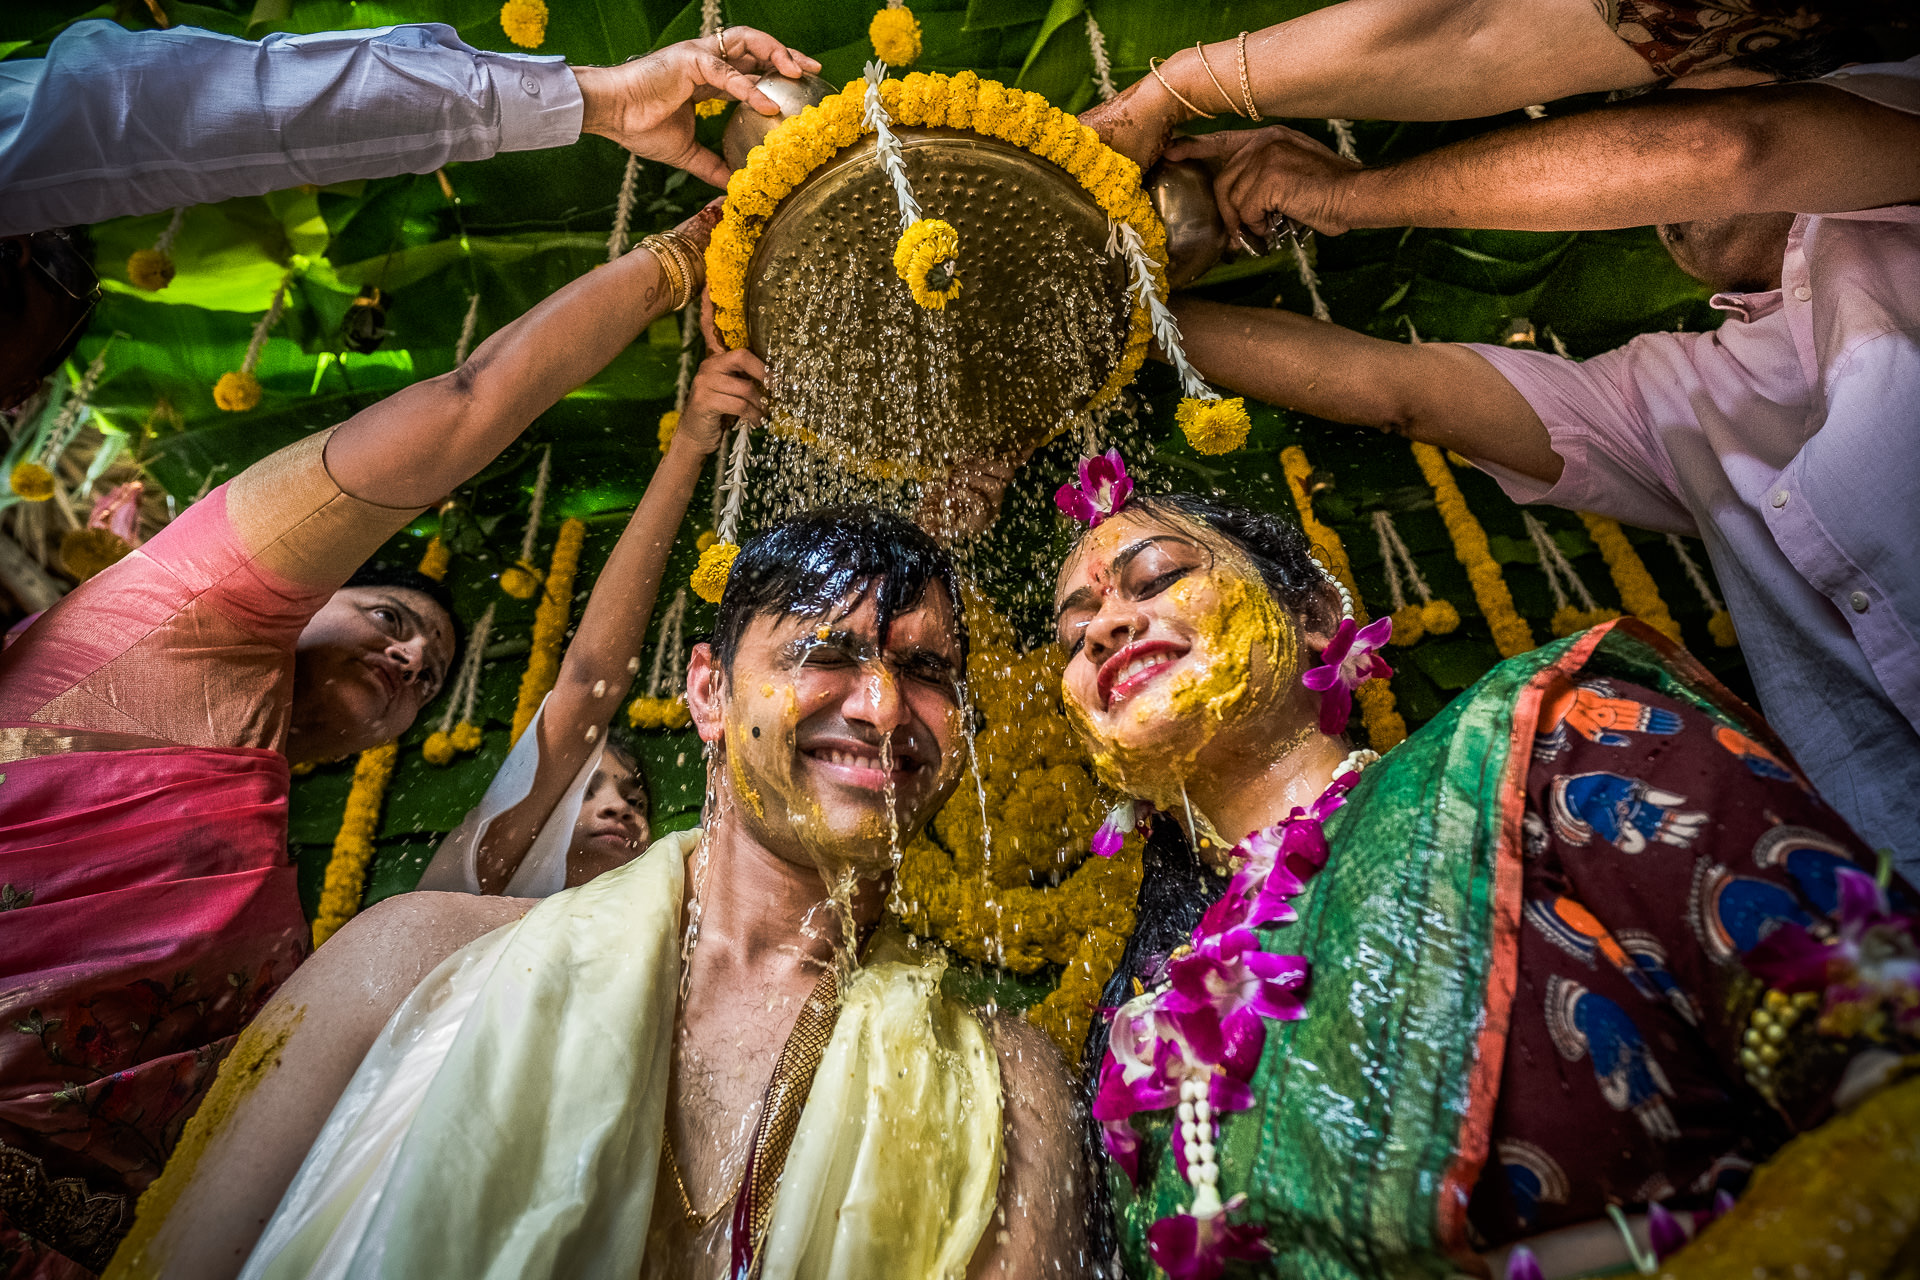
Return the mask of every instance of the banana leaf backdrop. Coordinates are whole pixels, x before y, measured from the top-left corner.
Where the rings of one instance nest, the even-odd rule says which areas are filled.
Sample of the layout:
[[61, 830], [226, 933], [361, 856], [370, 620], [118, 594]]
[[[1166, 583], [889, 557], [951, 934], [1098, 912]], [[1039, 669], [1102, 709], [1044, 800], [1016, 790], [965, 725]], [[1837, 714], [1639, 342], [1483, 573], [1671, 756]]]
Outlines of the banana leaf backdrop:
[[[261, 456], [416, 379], [449, 370], [472, 292], [482, 337], [603, 258], [626, 153], [589, 136], [569, 148], [449, 167], [443, 176], [405, 176], [190, 209], [173, 251], [179, 277], [154, 295], [126, 283], [127, 254], [152, 245], [168, 215], [118, 220], [92, 229], [106, 294], [68, 377], [112, 338], [90, 425], [123, 440], [151, 479], [184, 504]], [[558, 519], [589, 520], [581, 597], [657, 463], [655, 423], [672, 401], [680, 338], [672, 321], [657, 325], [600, 376], [541, 418], [523, 441], [463, 491], [450, 584], [468, 623], [491, 602], [500, 606], [481, 691], [486, 747], [444, 769], [426, 764], [417, 748], [440, 709], [432, 707], [407, 740], [388, 797], [366, 901], [410, 888], [438, 838], [474, 803], [503, 755], [534, 606], [504, 597], [493, 579], [516, 557], [540, 448], [552, 446], [555, 481], [538, 559], [544, 563]], [[1705, 290], [1675, 270], [1649, 230], [1558, 234], [1407, 230], [1355, 232], [1316, 245], [1320, 289], [1336, 321], [1391, 339], [1500, 340], [1520, 317], [1585, 357], [1646, 331], [1712, 326]], [[1246, 449], [1219, 459], [1194, 455], [1172, 424], [1173, 381], [1153, 365], [1139, 384], [1151, 411], [1114, 428], [1152, 484], [1219, 489], [1248, 504], [1291, 510], [1277, 451], [1299, 443], [1315, 466], [1316, 512], [1341, 534], [1369, 605], [1384, 611], [1387, 591], [1370, 513], [1389, 510], [1433, 589], [1466, 618], [1458, 631], [1397, 651], [1394, 689], [1409, 724], [1416, 727], [1499, 658], [1418, 468], [1404, 442], [1258, 405]], [[155, 4], [173, 21], [244, 36], [439, 20], [481, 49], [510, 50], [493, 0], [118, 1], [90, 9], [57, 0], [12, 0], [0, 9], [0, 57], [37, 57], [66, 22], [97, 16], [149, 27]], [[926, 40], [917, 69], [978, 72], [1040, 92], [1070, 111], [1096, 100], [1083, 0], [913, 0]], [[1063, 440], [1027, 465], [977, 563], [1023, 566], [988, 583], [1031, 643], [1047, 634], [1047, 599], [1032, 584], [1063, 536], [1048, 499], [1075, 450]], [[1144, 75], [1148, 58], [1319, 8], [1312, 0], [1169, 5], [1160, 0], [1094, 0], [1119, 85]], [[541, 53], [604, 64], [698, 33], [699, 5], [655, 0], [548, 0], [551, 20]], [[725, 21], [761, 27], [819, 57], [837, 83], [860, 74], [874, 4], [830, 0], [725, 0]], [[1520, 514], [1483, 475], [1458, 473], [1521, 611], [1542, 639], [1554, 605]], [[1739, 690], [1747, 684], [1737, 650], [1714, 645], [1706, 607], [1663, 537], [1628, 531], [1692, 649]], [[296, 781], [290, 830], [311, 907], [349, 787], [350, 763]], [[685, 733], [645, 735], [657, 830], [688, 824], [702, 799], [699, 743]], [[1310, 299], [1292, 260], [1281, 254], [1220, 269], [1203, 286], [1220, 299], [1306, 311]], [[295, 285], [257, 369], [266, 396], [252, 412], [223, 413], [211, 399], [214, 380], [239, 366], [253, 327], [289, 266]], [[633, 237], [680, 220], [715, 193], [650, 162], [641, 170]], [[1358, 124], [1359, 155], [1379, 162], [1519, 118], [1446, 125]], [[1603, 607], [1621, 603], [1598, 552], [1573, 513], [1537, 513]], [[388, 338], [370, 355], [347, 350], [341, 331], [355, 293], [367, 284], [386, 292]], [[710, 503], [698, 493], [666, 585], [684, 582]], [[397, 539], [386, 558], [411, 562], [439, 523], [430, 514]], [[696, 601], [690, 631], [711, 617]], [[724, 120], [702, 123], [711, 144]], [[1299, 125], [1328, 139], [1325, 121]]]

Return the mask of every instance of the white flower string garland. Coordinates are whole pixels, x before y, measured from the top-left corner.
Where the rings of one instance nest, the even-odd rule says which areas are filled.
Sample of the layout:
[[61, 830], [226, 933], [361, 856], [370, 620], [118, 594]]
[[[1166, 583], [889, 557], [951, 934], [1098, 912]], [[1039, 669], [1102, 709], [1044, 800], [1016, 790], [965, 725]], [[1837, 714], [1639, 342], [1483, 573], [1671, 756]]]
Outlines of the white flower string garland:
[[[1522, 511], [1523, 523], [1536, 549], [1542, 572], [1546, 575], [1555, 603], [1555, 610], [1549, 624], [1555, 635], [1566, 636], [1619, 616], [1618, 611], [1600, 607], [1573, 566], [1541, 523], [1529, 512]], [[1567, 593], [1569, 588], [1578, 600], [1578, 608], [1570, 602]]]
[[1235, 451], [1245, 443], [1251, 424], [1242, 398], [1225, 399], [1211, 388], [1187, 360], [1177, 322], [1159, 295], [1151, 257], [1139, 232], [1129, 223], [1110, 218], [1107, 255], [1125, 254], [1132, 276], [1130, 290], [1137, 306], [1144, 308], [1148, 316], [1151, 333], [1181, 380], [1184, 397], [1175, 414], [1190, 444], [1200, 453], [1214, 455]]
[[908, 286], [916, 303], [929, 310], [941, 310], [961, 292], [957, 271], [958, 237], [954, 228], [944, 220], [925, 218], [907, 175], [903, 153], [879, 90], [888, 69], [885, 61], [870, 61], [865, 68], [866, 87], [863, 102], [863, 124], [875, 134], [875, 156], [894, 187], [901, 229], [892, 261], [897, 274]]
[[[1394, 622], [1393, 644], [1410, 647], [1426, 634], [1448, 634], [1458, 627], [1460, 620], [1456, 607], [1444, 599], [1436, 600], [1388, 511], [1376, 510], [1372, 517], [1387, 578]], [[1407, 601], [1402, 583], [1409, 583], [1421, 600], [1417, 605]]]
[[542, 576], [533, 558], [544, 503], [550, 480], [551, 446], [543, 451], [531, 497], [529, 513], [517, 562], [502, 572], [499, 578], [500, 588], [511, 597], [522, 600], [531, 599], [540, 589]]
[[724, 502], [716, 522], [716, 540], [704, 549], [690, 582], [694, 592], [709, 603], [719, 604], [732, 566], [741, 549], [735, 540], [744, 497], [750, 434], [749, 424], [742, 420], [738, 426], [728, 466]]
[[[648, 678], [641, 693], [633, 699], [627, 710], [629, 724], [636, 729], [678, 729], [691, 722], [683, 691], [686, 660], [684, 626], [688, 605], [687, 588], [680, 587], [662, 617]], [[639, 663], [636, 658], [629, 668], [637, 673]]]
[[442, 766], [450, 764], [457, 754], [476, 750], [482, 745], [483, 737], [481, 729], [475, 720], [478, 687], [497, 602], [491, 602], [471, 630], [461, 664], [439, 723], [423, 744], [422, 755], [430, 763]]

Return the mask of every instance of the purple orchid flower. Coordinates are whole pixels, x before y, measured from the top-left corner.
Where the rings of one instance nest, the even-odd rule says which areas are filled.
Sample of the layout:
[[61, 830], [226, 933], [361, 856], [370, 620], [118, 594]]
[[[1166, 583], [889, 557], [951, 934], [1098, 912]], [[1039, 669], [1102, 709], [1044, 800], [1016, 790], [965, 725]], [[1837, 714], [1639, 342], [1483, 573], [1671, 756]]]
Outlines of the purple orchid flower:
[[1647, 1222], [1649, 1240], [1656, 1259], [1665, 1259], [1686, 1246], [1691, 1238], [1675, 1216], [1661, 1203], [1657, 1201], [1649, 1204]]
[[1264, 1231], [1259, 1225], [1232, 1225], [1226, 1216], [1244, 1203], [1246, 1196], [1236, 1196], [1213, 1213], [1204, 1215], [1176, 1214], [1156, 1221], [1147, 1230], [1148, 1248], [1154, 1262], [1166, 1272], [1170, 1280], [1216, 1280], [1224, 1274], [1227, 1263], [1234, 1261], [1260, 1261], [1271, 1253], [1263, 1239]]
[[1297, 992], [1306, 985], [1310, 967], [1304, 957], [1261, 952], [1257, 937], [1250, 929], [1236, 929], [1206, 938], [1170, 967], [1171, 987], [1165, 1003], [1177, 1014], [1211, 1016], [1222, 1025], [1245, 1009], [1276, 1020], [1295, 1020], [1303, 1016], [1304, 1006]]
[[1840, 868], [1835, 873], [1838, 902], [1834, 917], [1838, 927], [1831, 941], [1822, 941], [1799, 923], [1781, 923], [1743, 957], [1749, 970], [1775, 988], [1786, 992], [1823, 991], [1825, 1007], [1886, 1001], [1910, 1017], [1920, 1005], [1911, 998], [1920, 987], [1920, 952], [1914, 919], [1894, 914], [1882, 889], [1871, 876], [1850, 868]]
[[1080, 459], [1078, 484], [1069, 481], [1058, 489], [1055, 496], [1056, 505], [1069, 516], [1093, 528], [1122, 508], [1135, 489], [1118, 449], [1110, 449], [1102, 455]]
[[1127, 834], [1136, 828], [1140, 821], [1140, 806], [1138, 801], [1127, 800], [1113, 808], [1093, 836], [1090, 845], [1090, 852], [1104, 858], [1111, 858], [1122, 850]]
[[1302, 683], [1309, 689], [1322, 694], [1319, 721], [1320, 732], [1331, 735], [1343, 732], [1350, 717], [1353, 691], [1371, 679], [1391, 677], [1393, 669], [1375, 652], [1387, 644], [1392, 632], [1392, 618], [1382, 617], [1362, 628], [1351, 618], [1344, 619], [1322, 655], [1325, 665], [1311, 669], [1302, 676]]
[[1544, 1274], [1540, 1265], [1532, 1251], [1526, 1245], [1516, 1245], [1509, 1254], [1505, 1270], [1505, 1280], [1544, 1280]]

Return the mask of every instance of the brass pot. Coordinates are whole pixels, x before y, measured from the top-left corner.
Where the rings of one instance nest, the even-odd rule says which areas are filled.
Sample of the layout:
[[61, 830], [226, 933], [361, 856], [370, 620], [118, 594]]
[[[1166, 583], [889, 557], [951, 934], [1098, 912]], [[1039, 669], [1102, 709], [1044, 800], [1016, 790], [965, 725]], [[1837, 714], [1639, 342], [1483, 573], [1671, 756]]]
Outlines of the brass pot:
[[1228, 245], [1228, 235], [1215, 198], [1211, 171], [1199, 162], [1162, 160], [1147, 174], [1143, 185], [1166, 228], [1168, 259], [1167, 273], [1169, 290], [1179, 289], [1200, 278], [1222, 259]]
[[[891, 261], [901, 228], [895, 191], [866, 136], [819, 167], [784, 199], [765, 224], [748, 267], [745, 303], [748, 343], [768, 363], [774, 430], [801, 439], [861, 473], [929, 477], [970, 458], [1018, 462], [1079, 418], [1122, 360], [1132, 312], [1126, 259], [1107, 253], [1109, 218], [1069, 173], [1023, 148], [966, 130], [904, 127], [895, 130], [922, 215], [951, 223], [959, 235], [958, 296], [940, 311], [918, 307]], [[780, 121], [737, 109], [722, 141], [727, 159], [737, 165]], [[823, 82], [762, 81], [790, 115], [834, 91]]]

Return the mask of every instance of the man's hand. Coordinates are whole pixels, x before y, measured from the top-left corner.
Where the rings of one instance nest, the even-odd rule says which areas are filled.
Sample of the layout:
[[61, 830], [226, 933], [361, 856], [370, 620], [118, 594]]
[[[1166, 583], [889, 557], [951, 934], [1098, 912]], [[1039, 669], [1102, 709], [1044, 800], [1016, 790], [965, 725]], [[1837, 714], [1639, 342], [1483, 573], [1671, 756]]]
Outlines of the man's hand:
[[1200, 159], [1216, 170], [1215, 196], [1230, 238], [1238, 236], [1257, 244], [1263, 242], [1284, 216], [1330, 236], [1349, 229], [1340, 212], [1348, 179], [1361, 168], [1310, 137], [1279, 125], [1259, 129], [1231, 130], [1179, 141], [1167, 150], [1168, 159]]
[[765, 115], [778, 114], [779, 107], [757, 87], [756, 75], [771, 70], [793, 78], [820, 70], [818, 62], [753, 28], [727, 27], [718, 35], [680, 42], [616, 67], [575, 67], [574, 72], [584, 100], [582, 131], [607, 136], [635, 154], [681, 168], [713, 186], [724, 188], [730, 171], [723, 160], [694, 140], [694, 102], [715, 98], [737, 99]]
[[683, 438], [704, 456], [718, 449], [727, 426], [740, 419], [755, 427], [765, 421], [767, 412], [764, 384], [766, 369], [761, 359], [750, 350], [742, 349], [711, 356], [702, 362], [690, 388], [688, 398], [673, 439], [673, 447], [680, 447]]

